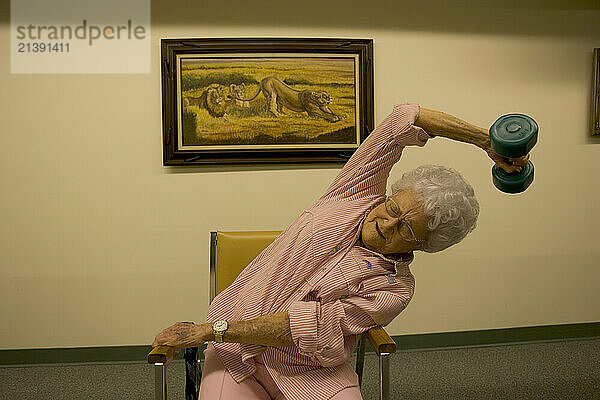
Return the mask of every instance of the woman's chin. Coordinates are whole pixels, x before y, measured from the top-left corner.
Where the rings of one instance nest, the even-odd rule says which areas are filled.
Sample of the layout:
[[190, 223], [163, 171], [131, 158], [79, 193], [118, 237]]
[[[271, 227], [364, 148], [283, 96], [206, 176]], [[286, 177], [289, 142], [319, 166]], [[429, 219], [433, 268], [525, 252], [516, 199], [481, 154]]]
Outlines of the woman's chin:
[[373, 251], [380, 253], [383, 253], [384, 247], [380, 242], [379, 237], [377, 237], [373, 239], [375, 240], [370, 240], [367, 244], [366, 242], [366, 247]]

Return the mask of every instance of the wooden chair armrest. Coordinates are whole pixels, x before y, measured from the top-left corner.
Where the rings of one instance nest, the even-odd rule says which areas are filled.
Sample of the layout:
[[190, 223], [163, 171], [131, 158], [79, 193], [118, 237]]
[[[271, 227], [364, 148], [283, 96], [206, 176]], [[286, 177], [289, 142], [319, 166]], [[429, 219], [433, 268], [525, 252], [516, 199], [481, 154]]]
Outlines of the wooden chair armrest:
[[382, 353], [396, 353], [396, 345], [392, 338], [388, 335], [384, 328], [380, 326], [372, 328], [367, 332], [367, 336], [373, 348], [379, 356]]
[[147, 359], [149, 364], [161, 363], [166, 364], [170, 362], [173, 358], [175, 354], [175, 348], [168, 346], [157, 346], [152, 349], [152, 351], [148, 354]]

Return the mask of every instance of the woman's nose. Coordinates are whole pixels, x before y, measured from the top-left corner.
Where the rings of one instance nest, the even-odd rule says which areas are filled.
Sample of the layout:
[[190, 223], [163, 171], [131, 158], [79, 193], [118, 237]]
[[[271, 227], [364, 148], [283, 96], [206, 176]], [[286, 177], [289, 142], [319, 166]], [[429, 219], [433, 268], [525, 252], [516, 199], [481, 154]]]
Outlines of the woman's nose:
[[400, 219], [396, 217], [390, 216], [389, 215], [384, 219], [383, 224], [386, 229], [392, 229], [398, 224]]

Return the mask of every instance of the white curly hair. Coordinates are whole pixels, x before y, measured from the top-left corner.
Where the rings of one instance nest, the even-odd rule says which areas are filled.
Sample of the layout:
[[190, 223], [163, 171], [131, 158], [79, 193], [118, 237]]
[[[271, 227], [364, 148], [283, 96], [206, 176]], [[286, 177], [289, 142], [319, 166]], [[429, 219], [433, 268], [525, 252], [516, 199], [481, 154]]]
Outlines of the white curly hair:
[[406, 189], [412, 190], [415, 199], [423, 204], [423, 213], [430, 217], [428, 224], [429, 236], [423, 250], [431, 253], [443, 250], [459, 242], [476, 227], [476, 223], [479, 212], [479, 204], [475, 196], [472, 186], [466, 182], [460, 173], [450, 168], [434, 165], [422, 165], [414, 170], [404, 173], [400, 179], [392, 185], [392, 195]]

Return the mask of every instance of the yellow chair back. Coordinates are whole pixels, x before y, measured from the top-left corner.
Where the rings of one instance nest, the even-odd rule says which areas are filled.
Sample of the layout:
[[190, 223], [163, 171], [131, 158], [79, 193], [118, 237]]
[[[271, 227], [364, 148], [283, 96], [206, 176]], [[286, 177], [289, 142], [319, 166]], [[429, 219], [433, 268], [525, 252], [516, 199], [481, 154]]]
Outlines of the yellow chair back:
[[219, 293], [230, 285], [244, 268], [282, 232], [280, 231], [217, 231], [211, 233], [211, 301]]

